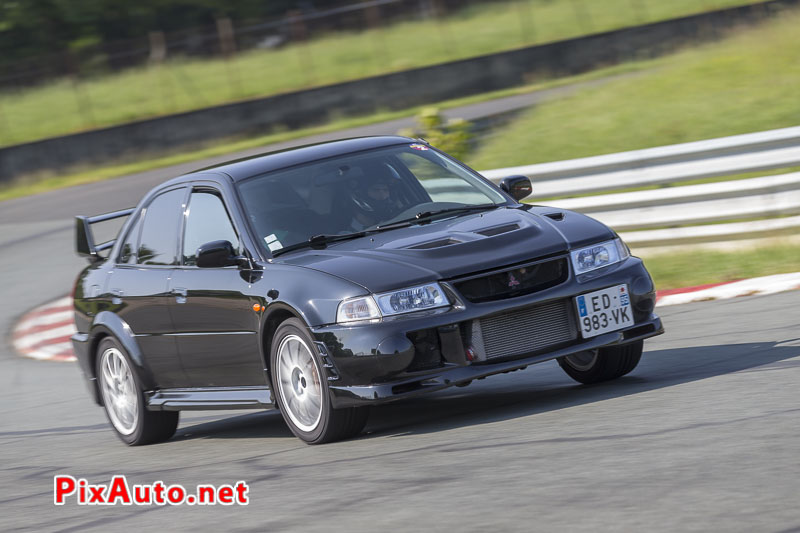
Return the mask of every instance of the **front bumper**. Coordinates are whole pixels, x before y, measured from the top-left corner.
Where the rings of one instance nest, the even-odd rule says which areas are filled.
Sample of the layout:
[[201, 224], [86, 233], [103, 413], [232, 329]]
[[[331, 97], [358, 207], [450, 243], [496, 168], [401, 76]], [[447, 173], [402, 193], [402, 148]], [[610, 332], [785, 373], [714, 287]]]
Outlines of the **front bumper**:
[[[325, 367], [333, 404], [336, 408], [384, 402], [438, 390], [494, 374], [521, 369], [529, 365], [600, 347], [634, 342], [663, 333], [661, 319], [653, 313], [655, 302], [655, 287], [640, 259], [631, 257], [587, 280], [578, 281], [572, 276], [558, 286], [525, 296], [481, 303], [472, 303], [461, 297], [448, 282], [440, 282], [455, 304], [448, 308], [397, 316], [374, 323], [348, 326], [334, 325], [311, 328]], [[569, 299], [581, 294], [623, 283], [628, 284], [635, 325], [625, 329], [607, 333], [588, 339], [576, 338], [540, 350], [517, 353], [511, 356], [472, 362], [466, 352], [464, 329], [472, 321]]]
[[[532, 364], [543, 362], [582, 351], [618, 344], [633, 342], [664, 333], [660, 318], [654, 315], [653, 319], [644, 324], [638, 324], [632, 328], [598, 336], [579, 344], [541, 354], [501, 362], [461, 366], [453, 364], [447, 364], [438, 371], [424, 376], [389, 383], [361, 386], [330, 386], [334, 408], [340, 408], [379, 403], [405, 398], [439, 390], [496, 374], [509, 372], [523, 369]], [[644, 326], [651, 326], [646, 334], [637, 335], [636, 332], [642, 330]]]

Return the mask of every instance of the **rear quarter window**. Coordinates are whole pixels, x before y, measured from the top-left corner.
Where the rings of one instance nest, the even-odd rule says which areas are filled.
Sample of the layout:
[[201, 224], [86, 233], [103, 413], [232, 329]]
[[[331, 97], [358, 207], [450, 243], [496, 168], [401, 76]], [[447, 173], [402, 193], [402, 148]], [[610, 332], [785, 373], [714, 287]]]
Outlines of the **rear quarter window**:
[[131, 264], [136, 262], [136, 253], [142, 218], [138, 215], [133, 225], [129, 229], [124, 242], [120, 248], [120, 250], [117, 262], [121, 264]]
[[157, 195], [146, 208], [137, 255], [138, 264], [149, 265], [172, 265], [176, 264], [178, 238], [180, 226], [180, 218], [182, 210], [182, 204], [185, 194], [185, 189], [177, 189]]

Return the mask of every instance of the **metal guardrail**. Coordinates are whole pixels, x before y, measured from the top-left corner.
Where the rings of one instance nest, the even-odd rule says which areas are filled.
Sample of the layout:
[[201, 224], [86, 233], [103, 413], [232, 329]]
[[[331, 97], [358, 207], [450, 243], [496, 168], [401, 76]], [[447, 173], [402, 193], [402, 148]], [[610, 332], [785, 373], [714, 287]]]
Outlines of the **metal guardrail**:
[[[800, 166], [800, 127], [788, 128], [641, 150], [563, 161], [483, 171], [483, 175], [496, 182], [506, 176], [520, 174], [530, 177], [533, 182], [533, 198], [567, 198], [541, 201], [548, 205], [587, 213], [619, 231], [630, 244], [645, 246], [726, 240], [800, 231], [800, 204], [800, 172], [675, 187], [669, 185], [705, 178], [711, 178]], [[659, 187], [625, 193], [620, 190], [653, 186]], [[606, 194], [584, 196], [598, 191]]]

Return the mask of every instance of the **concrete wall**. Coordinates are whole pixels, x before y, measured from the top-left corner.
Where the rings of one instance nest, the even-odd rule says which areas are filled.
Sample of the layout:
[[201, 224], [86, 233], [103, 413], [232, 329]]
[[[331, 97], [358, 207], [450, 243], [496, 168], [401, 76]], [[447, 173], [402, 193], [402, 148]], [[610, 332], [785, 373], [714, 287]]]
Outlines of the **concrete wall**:
[[25, 174], [47, 170], [59, 171], [71, 166], [109, 163], [133, 152], [162, 152], [237, 136], [264, 134], [277, 125], [294, 128], [324, 123], [332, 116], [367, 114], [382, 109], [398, 109], [515, 86], [530, 82], [538, 76], [558, 76], [578, 73], [628, 60], [664, 54], [688, 42], [718, 38], [723, 31], [739, 24], [756, 22], [786, 7], [800, 5], [800, 0], [772, 0], [764, 3], [728, 9], [468, 59], [243, 102], [219, 106], [8, 147], [0, 149], [0, 183]]

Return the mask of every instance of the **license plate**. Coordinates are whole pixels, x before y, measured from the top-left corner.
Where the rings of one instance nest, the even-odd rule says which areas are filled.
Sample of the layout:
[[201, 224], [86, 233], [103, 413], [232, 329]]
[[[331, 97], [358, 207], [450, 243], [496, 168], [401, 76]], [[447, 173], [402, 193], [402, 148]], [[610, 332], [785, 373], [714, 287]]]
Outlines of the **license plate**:
[[622, 284], [575, 297], [575, 302], [578, 314], [579, 328], [583, 338], [588, 338], [634, 325], [627, 285]]

